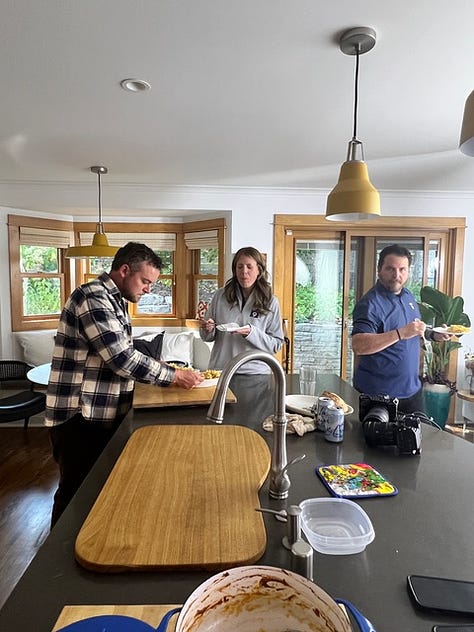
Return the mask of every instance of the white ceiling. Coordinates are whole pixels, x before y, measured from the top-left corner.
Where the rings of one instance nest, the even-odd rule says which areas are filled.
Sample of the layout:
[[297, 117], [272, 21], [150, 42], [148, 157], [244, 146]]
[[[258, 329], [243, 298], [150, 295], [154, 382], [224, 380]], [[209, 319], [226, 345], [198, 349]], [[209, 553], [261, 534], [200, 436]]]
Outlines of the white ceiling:
[[[108, 166], [107, 182], [128, 185], [219, 185], [333, 188], [352, 132], [354, 57], [339, 52], [338, 33], [353, 26], [372, 26], [378, 33], [376, 48], [360, 58], [359, 130], [372, 182], [379, 190], [474, 191], [474, 161], [457, 150], [464, 103], [474, 86], [474, 2], [467, 0], [229, 0], [0, 0], [0, 205], [28, 204], [26, 208], [35, 209], [35, 199], [24, 194], [40, 182], [76, 189], [82, 183], [96, 187], [96, 178], [88, 169], [94, 163]], [[121, 78], [136, 77], [149, 81], [153, 88], [147, 93], [128, 93], [119, 88]], [[17, 201], [13, 191], [21, 191]]]

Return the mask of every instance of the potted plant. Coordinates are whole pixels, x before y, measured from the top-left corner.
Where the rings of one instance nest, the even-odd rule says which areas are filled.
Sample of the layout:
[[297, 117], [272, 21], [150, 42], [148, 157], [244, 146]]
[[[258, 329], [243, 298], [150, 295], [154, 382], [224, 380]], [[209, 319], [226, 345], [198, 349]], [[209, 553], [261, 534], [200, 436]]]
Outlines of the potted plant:
[[[449, 412], [450, 398], [456, 391], [456, 381], [449, 378], [448, 373], [450, 354], [461, 347], [458, 335], [442, 341], [428, 341], [424, 339], [422, 343], [424, 354], [424, 373], [422, 379], [424, 383], [424, 396], [427, 414], [435, 419], [439, 426], [444, 427]], [[420, 292], [421, 301], [419, 307], [423, 321], [430, 327], [436, 327], [458, 325], [470, 327], [470, 320], [468, 315], [463, 312], [464, 306], [464, 300], [461, 296], [452, 297], [432, 287], [424, 286]]]

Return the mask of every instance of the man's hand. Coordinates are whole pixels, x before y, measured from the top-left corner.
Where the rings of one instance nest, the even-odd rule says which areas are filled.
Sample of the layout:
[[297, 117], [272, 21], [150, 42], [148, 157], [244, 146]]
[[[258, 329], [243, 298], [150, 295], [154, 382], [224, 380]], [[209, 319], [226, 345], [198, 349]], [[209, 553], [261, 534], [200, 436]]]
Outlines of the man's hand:
[[398, 328], [401, 339], [409, 339], [418, 336], [423, 337], [426, 329], [426, 324], [419, 319], [415, 319], [414, 321], [402, 327]]
[[204, 380], [204, 376], [202, 373], [192, 370], [176, 369], [173, 384], [178, 386], [189, 390], [194, 387], [200, 383]]
[[[432, 331], [432, 339], [439, 342], [449, 340], [452, 336], [448, 333], [444, 333]], [[447, 329], [447, 325], [443, 323], [442, 327]]]

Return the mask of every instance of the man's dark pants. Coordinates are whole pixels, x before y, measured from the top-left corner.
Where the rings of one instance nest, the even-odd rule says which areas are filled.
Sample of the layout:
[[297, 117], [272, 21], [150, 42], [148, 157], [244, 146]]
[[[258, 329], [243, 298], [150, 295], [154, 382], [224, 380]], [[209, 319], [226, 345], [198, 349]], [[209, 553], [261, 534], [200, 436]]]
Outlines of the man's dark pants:
[[55, 524], [115, 432], [123, 418], [118, 422], [114, 422], [113, 427], [105, 427], [101, 424], [88, 422], [79, 414], [77, 414], [64, 423], [50, 428], [50, 438], [52, 446], [54, 459], [58, 463], [60, 476], [58, 488], [55, 494], [51, 522], [51, 528]]

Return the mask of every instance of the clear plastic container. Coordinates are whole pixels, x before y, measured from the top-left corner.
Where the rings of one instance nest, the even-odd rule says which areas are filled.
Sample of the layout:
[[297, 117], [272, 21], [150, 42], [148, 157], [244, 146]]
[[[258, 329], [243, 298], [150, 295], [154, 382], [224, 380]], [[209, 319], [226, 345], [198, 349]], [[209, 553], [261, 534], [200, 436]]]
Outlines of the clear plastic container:
[[317, 551], [321, 553], [336, 555], [346, 555], [362, 552], [375, 536], [374, 528], [366, 512], [356, 503], [350, 500], [338, 498], [312, 498], [301, 501], [301, 527], [311, 546]]

